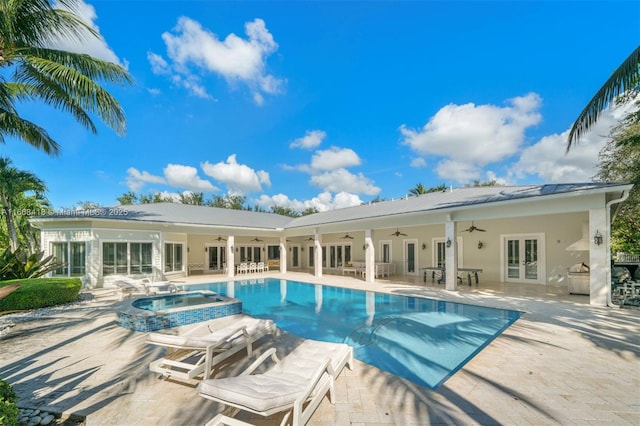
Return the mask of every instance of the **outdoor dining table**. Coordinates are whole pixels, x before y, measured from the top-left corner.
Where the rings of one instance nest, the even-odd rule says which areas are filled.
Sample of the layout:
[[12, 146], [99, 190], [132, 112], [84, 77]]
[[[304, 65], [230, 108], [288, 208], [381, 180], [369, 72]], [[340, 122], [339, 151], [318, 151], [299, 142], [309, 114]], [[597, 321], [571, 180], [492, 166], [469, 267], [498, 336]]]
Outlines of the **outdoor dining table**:
[[[426, 284], [427, 278], [427, 272], [430, 271], [432, 272], [432, 282], [434, 282], [437, 271], [440, 273], [440, 277], [438, 280], [439, 285], [446, 281], [446, 271], [444, 267], [424, 267], [423, 269], [424, 271], [423, 280]], [[472, 285], [472, 275], [474, 276], [476, 286], [479, 282], [479, 275], [483, 270], [479, 268], [458, 268], [458, 274], [462, 274], [466, 273], [469, 287]], [[463, 282], [462, 281], [462, 277], [458, 276], [459, 283]]]

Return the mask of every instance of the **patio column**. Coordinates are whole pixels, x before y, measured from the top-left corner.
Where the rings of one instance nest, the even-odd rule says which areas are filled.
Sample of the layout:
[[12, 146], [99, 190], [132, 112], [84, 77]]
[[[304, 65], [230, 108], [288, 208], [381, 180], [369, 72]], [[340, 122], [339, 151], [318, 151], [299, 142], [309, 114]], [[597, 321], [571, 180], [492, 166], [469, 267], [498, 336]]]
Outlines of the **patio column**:
[[314, 275], [317, 277], [322, 277], [322, 236], [316, 232], [314, 235]]
[[[610, 241], [610, 227], [607, 221], [606, 209], [603, 208], [599, 209], [589, 209], [589, 255], [590, 277], [590, 304], [594, 305], [607, 306], [608, 294], [610, 286], [608, 282], [610, 278], [610, 263], [608, 254]], [[598, 245], [594, 242], [594, 238], [598, 233], [602, 238], [602, 244]]]
[[282, 236], [280, 239], [279, 249], [280, 251], [280, 272], [282, 273], [286, 273], [287, 271], [287, 250], [286, 237]]
[[445, 224], [445, 239], [446, 243], [445, 258], [446, 290], [455, 291], [457, 286], [458, 267], [457, 250], [457, 245], [456, 230], [457, 226], [456, 222], [452, 220], [448, 220]]
[[229, 235], [227, 239], [227, 257], [226, 261], [227, 265], [227, 276], [231, 278], [235, 276], [235, 251], [234, 242], [235, 240], [233, 235]]
[[365, 280], [371, 283], [375, 282], [375, 252], [373, 242], [373, 231], [370, 229], [366, 229], [364, 242], [365, 242]]

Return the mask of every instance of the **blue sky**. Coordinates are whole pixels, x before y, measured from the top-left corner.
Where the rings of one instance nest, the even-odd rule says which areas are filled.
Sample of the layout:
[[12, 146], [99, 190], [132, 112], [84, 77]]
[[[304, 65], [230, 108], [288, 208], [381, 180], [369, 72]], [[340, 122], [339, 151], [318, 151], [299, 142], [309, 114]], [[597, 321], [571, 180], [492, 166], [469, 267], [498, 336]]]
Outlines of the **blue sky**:
[[130, 87], [109, 87], [127, 112], [127, 134], [122, 138], [100, 123], [98, 135], [90, 134], [65, 114], [38, 104], [20, 105], [21, 114], [46, 128], [63, 147], [60, 157], [48, 157], [20, 141], [7, 139], [0, 153], [11, 158], [16, 167], [33, 172], [47, 183], [49, 198], [55, 208], [70, 207], [83, 200], [111, 206], [124, 192], [177, 194], [186, 191], [204, 192], [206, 198], [231, 192], [246, 195], [250, 205], [329, 209], [368, 202], [377, 196], [387, 199], [402, 197], [419, 182], [428, 187], [444, 184], [455, 186], [494, 179], [506, 185], [587, 181], [595, 174], [599, 151], [611, 126], [624, 111], [608, 111], [593, 130], [565, 157], [566, 132], [592, 95], [640, 42], [640, 3], [636, 1], [453, 2], [319, 1], [308, 2], [128, 1], [103, 0], [83, 3], [82, 17], [99, 31], [104, 39], [66, 48], [85, 52], [126, 65], [136, 83]]

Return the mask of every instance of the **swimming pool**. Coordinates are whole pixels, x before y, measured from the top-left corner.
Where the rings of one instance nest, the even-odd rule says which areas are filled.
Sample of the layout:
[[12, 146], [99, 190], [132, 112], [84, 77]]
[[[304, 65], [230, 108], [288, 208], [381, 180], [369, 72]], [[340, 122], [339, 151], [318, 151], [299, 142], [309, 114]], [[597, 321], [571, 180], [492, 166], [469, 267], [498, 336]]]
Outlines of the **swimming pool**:
[[189, 290], [204, 289], [242, 300], [243, 312], [255, 317], [273, 320], [279, 328], [304, 338], [335, 342], [344, 342], [352, 345], [357, 359], [391, 373], [432, 389], [438, 387], [520, 317], [521, 312], [468, 305], [430, 299], [386, 294], [276, 279], [266, 279], [188, 286]]

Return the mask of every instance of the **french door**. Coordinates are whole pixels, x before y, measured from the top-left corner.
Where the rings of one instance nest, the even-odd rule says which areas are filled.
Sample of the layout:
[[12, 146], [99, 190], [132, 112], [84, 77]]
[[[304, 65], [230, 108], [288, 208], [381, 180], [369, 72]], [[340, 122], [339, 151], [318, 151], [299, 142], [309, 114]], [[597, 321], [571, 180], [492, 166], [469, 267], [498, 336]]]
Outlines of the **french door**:
[[539, 234], [534, 235], [506, 236], [503, 237], [504, 245], [504, 281], [530, 283], [544, 283], [545, 279], [543, 250], [544, 244], [544, 236]]
[[417, 240], [412, 239], [403, 241], [404, 247], [404, 275], [417, 275], [418, 270], [417, 253]]
[[207, 246], [207, 264], [206, 269], [210, 271], [222, 270], [226, 261], [226, 246]]

